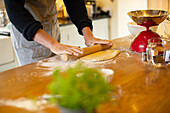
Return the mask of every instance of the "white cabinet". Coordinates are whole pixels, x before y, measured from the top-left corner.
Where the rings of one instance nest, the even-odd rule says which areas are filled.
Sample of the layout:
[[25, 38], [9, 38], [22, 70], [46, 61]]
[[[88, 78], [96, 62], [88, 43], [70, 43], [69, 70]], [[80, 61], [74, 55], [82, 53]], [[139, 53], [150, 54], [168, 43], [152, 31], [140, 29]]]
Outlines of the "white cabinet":
[[83, 36], [79, 35], [79, 34], [76, 27], [72, 24], [71, 25], [67, 25], [60, 27], [61, 37], [60, 43], [69, 45], [78, 46], [85, 47], [84, 40]]
[[[61, 39], [60, 43], [69, 45], [76, 46], [86, 47], [86, 45], [85, 45], [83, 36], [79, 35], [79, 34], [76, 27], [74, 26], [76, 25], [71, 24], [69, 25], [60, 26], [61, 38]], [[109, 37], [109, 18], [105, 18], [101, 19], [93, 20], [93, 33], [96, 38], [107, 39], [107, 40], [111, 39]]]
[[5, 36], [0, 35], [0, 72], [3, 71], [13, 68], [18, 66], [18, 62], [14, 51], [11, 39], [11, 37]]
[[14, 53], [11, 40], [10, 37], [6, 36], [1, 36], [0, 34], [0, 55], [1, 53], [0, 58], [0, 65], [2, 65], [13, 62], [14, 60]]
[[93, 33], [96, 38], [99, 38], [109, 40], [110, 38], [109, 34], [110, 36], [109, 29], [109, 18], [105, 18], [105, 19], [94, 20], [93, 23]]

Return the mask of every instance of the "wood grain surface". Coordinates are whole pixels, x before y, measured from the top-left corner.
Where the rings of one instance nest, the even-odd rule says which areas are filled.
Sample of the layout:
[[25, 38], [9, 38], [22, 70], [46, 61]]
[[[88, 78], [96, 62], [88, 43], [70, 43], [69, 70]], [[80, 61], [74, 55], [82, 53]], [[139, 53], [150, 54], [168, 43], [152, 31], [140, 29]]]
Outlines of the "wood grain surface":
[[[114, 62], [107, 63], [103, 65], [103, 68], [108, 68], [114, 70], [114, 75], [110, 85], [114, 85], [116, 89], [116, 93], [111, 94], [113, 98], [107, 103], [100, 105], [95, 112], [100, 113], [170, 113], [170, 64], [166, 67], [162, 68], [158, 68], [154, 67], [151, 63], [146, 62], [142, 62], [141, 58], [141, 54], [133, 52], [129, 50], [131, 38], [129, 37], [125, 37], [119, 39], [113, 40], [115, 45], [111, 48], [115, 49], [114, 48], [122, 50], [121, 54], [111, 60]], [[0, 100], [4, 99], [5, 101], [10, 99], [15, 100], [21, 98], [36, 98], [44, 94], [48, 94], [48, 91], [46, 89], [47, 85], [51, 80], [51, 76], [44, 76], [42, 75], [50, 70], [38, 67], [36, 62], [31, 64], [20, 67], [6, 71], [0, 73]], [[43, 109], [39, 110], [39, 109], [33, 111], [26, 109], [13, 106], [0, 104], [0, 113], [59, 113], [57, 107], [47, 107]]]

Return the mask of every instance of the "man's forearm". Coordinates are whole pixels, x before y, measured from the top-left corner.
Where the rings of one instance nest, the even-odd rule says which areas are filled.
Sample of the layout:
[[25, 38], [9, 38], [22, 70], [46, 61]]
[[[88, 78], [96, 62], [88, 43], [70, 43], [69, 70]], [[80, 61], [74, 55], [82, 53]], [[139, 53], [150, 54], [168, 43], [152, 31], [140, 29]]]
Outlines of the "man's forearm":
[[86, 41], [87, 40], [89, 39], [87, 38], [93, 37], [92, 31], [91, 31], [90, 27], [84, 27], [82, 30], [83, 35]]
[[79, 56], [77, 55], [82, 54], [83, 50], [77, 46], [72, 46], [61, 44], [58, 42], [46, 32], [44, 30], [40, 29], [36, 32], [36, 33], [34, 37], [33, 36], [34, 41], [35, 41], [41, 44], [50, 49], [53, 53], [58, 54], [67, 54], [74, 55]]
[[48, 34], [48, 33], [41, 29], [39, 29], [34, 36], [33, 40], [43, 45], [48, 48], [52, 48], [51, 47], [54, 43], [58, 43], [55, 39]]

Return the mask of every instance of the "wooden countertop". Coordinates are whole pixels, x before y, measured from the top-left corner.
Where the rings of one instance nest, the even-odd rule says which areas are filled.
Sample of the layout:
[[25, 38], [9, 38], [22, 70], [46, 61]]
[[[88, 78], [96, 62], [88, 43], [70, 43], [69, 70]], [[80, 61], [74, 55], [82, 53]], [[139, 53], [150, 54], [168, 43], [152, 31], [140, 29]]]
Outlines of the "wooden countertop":
[[[108, 68], [114, 70], [114, 74], [111, 83], [113, 85], [116, 87], [115, 101], [111, 101], [97, 108], [97, 113], [168, 113], [170, 110], [170, 69], [170, 65], [164, 68], [157, 68], [146, 62], [142, 62], [141, 58], [141, 54], [129, 51], [129, 47], [131, 39], [131, 37], [126, 37], [118, 39], [112, 41], [115, 43], [114, 47], [125, 51], [113, 59], [108, 62], [105, 62], [101, 65], [96, 65], [96, 67], [103, 68]], [[42, 109], [31, 110], [20, 107], [16, 107], [15, 105], [7, 104], [3, 105], [2, 101], [6, 100], [7, 101], [12, 100], [14, 101], [23, 97], [27, 99], [34, 98], [38, 98], [38, 96], [49, 93], [46, 89], [47, 84], [51, 81], [51, 77], [43, 74], [51, 71], [49, 67], [41, 66], [36, 62], [31, 64], [20, 67], [6, 71], [0, 73], [0, 113], [35, 113], [39, 112], [48, 113], [57, 113], [58, 111], [57, 107], [53, 106], [49, 107], [45, 107]]]

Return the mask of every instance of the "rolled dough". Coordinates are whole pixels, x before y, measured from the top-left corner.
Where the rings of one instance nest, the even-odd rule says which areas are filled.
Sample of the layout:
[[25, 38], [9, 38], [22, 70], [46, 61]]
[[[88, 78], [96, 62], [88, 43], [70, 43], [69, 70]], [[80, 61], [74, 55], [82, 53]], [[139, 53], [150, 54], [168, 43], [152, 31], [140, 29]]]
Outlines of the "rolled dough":
[[119, 50], [113, 50], [109, 49], [107, 50], [101, 51], [85, 56], [80, 58], [80, 60], [85, 61], [102, 61], [106, 60], [111, 59], [118, 55], [120, 52]]

